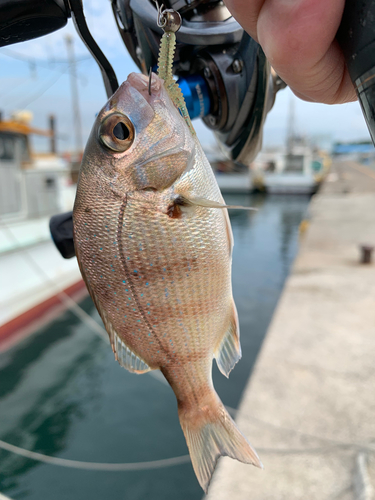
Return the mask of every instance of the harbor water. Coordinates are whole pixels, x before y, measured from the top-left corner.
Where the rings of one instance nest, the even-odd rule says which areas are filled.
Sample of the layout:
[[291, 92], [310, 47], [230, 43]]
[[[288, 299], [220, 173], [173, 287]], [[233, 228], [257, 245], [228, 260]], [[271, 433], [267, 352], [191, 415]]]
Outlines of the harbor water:
[[[0, 439], [13, 445], [45, 455], [81, 462], [106, 463], [142, 463], [187, 455], [187, 447], [178, 421], [176, 400], [172, 391], [162, 380], [149, 374], [139, 376], [129, 373], [118, 365], [108, 344], [70, 311], [66, 312], [0, 356]], [[225, 197], [227, 204], [255, 206], [257, 211], [230, 211], [235, 244], [233, 259], [233, 292], [239, 315], [243, 357], [227, 379], [221, 375], [213, 362], [214, 385], [224, 404], [233, 409], [238, 407], [243, 389], [251, 374], [278, 300], [298, 247], [299, 225], [306, 213], [309, 196], [230, 195]], [[202, 498], [203, 494], [188, 459], [166, 467], [152, 468], [146, 463], [137, 470], [114, 471], [92, 470], [47, 464], [0, 449], [0, 492], [13, 499], [39, 500], [52, 498], [56, 500], [100, 500], [107, 498], [126, 500], [139, 500], [149, 498], [155, 500], [192, 500]], [[86, 299], [79, 305], [100, 323], [100, 319], [90, 299]], [[257, 436], [247, 436], [256, 448]], [[259, 473], [249, 465], [249, 474]]]

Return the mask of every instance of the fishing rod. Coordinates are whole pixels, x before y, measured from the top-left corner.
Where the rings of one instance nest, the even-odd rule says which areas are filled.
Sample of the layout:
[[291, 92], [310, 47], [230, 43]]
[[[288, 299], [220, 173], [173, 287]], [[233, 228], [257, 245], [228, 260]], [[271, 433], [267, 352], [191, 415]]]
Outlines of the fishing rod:
[[[178, 11], [183, 23], [177, 34], [177, 44], [173, 70], [184, 95], [191, 119], [201, 118], [207, 127], [212, 130], [228, 156], [235, 161], [249, 165], [261, 148], [264, 122], [275, 100], [276, 93], [287, 86], [272, 69], [261, 48], [240, 26], [220, 0], [164, 0], [165, 7]], [[72, 18], [78, 33], [100, 68], [107, 96], [111, 96], [118, 88], [117, 77], [112, 67], [92, 36], [87, 25], [81, 0], [0, 0], [0, 47], [42, 36], [62, 28]], [[343, 52], [373, 143], [375, 139], [375, 4], [372, 0], [347, 0], [337, 38]], [[112, 0], [112, 10], [122, 39], [129, 53], [141, 71], [146, 74], [151, 67], [155, 69], [162, 30], [157, 24], [157, 8], [153, 0]], [[72, 235], [72, 221], [71, 212], [51, 218], [51, 233], [58, 248], [65, 259], [75, 256]]]

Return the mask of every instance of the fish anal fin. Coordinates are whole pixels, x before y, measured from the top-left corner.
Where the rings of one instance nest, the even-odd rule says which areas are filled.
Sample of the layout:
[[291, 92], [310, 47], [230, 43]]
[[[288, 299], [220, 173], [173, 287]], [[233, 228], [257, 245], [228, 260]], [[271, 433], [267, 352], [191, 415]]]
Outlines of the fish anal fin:
[[241, 359], [241, 349], [239, 337], [239, 329], [238, 316], [234, 302], [232, 302], [232, 307], [230, 313], [229, 326], [214, 354], [219, 369], [227, 378], [234, 365]]
[[262, 464], [256, 452], [237, 427], [235, 423], [231, 418], [215, 392], [211, 403], [199, 404], [196, 408], [192, 408], [188, 411], [184, 411], [183, 403], [179, 405], [179, 413], [180, 423], [184, 433], [188, 447], [193, 467], [198, 480], [201, 486], [206, 493], [212, 477], [217, 461], [220, 456], [228, 456], [238, 460], [243, 463], [252, 464], [258, 467], [263, 468]]

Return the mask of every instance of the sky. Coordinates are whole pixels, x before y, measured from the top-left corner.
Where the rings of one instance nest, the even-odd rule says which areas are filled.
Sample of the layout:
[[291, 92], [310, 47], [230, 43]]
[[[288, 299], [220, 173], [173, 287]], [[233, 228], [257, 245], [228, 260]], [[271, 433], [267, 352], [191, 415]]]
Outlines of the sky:
[[[66, 34], [73, 36], [75, 53], [79, 62], [77, 67], [79, 99], [82, 119], [83, 139], [87, 139], [96, 115], [107, 100], [99, 69], [76, 33], [71, 19], [66, 27], [45, 37], [22, 43], [0, 48], [0, 109], [6, 119], [14, 111], [24, 109], [30, 110], [33, 114], [33, 123], [36, 127], [47, 128], [49, 114], [55, 114], [57, 121], [58, 147], [59, 152], [74, 149], [74, 139], [73, 116], [68, 64], [60, 61], [67, 61]], [[331, 106], [300, 101], [288, 88], [278, 93], [274, 107], [268, 115], [264, 130], [264, 146], [279, 146], [285, 143], [289, 111], [293, 100], [296, 133], [306, 136], [315, 142], [324, 145], [337, 141], [368, 140], [369, 136], [358, 102]], [[115, 69], [119, 82], [124, 81], [129, 73], [138, 69], [127, 52], [116, 27], [109, 0], [83, 0], [87, 23], [93, 36]], [[213, 146], [215, 142], [214, 136], [203, 124], [200, 120], [194, 120], [194, 126], [203, 145]], [[35, 144], [38, 149], [45, 149], [48, 145], [45, 139], [39, 138]]]

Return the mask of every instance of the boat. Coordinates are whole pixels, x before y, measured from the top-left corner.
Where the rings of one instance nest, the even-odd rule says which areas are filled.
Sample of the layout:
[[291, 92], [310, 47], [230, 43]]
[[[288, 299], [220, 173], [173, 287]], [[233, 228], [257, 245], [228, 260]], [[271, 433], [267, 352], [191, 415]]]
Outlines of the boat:
[[315, 193], [328, 170], [330, 163], [330, 159], [328, 155], [312, 147], [305, 138], [298, 137], [294, 137], [289, 142], [287, 148], [281, 148], [262, 151], [258, 156], [251, 166], [253, 185], [256, 189], [264, 190], [268, 193], [273, 194], [311, 194]]
[[[1, 278], [0, 297], [0, 351], [5, 349], [20, 337], [35, 329], [35, 323], [42, 321], [45, 316], [62, 307], [61, 300], [62, 293], [72, 296], [85, 293], [85, 288], [75, 259], [64, 260], [57, 251], [49, 233], [49, 220], [52, 215], [73, 209], [75, 186], [71, 181], [69, 164], [56, 154], [53, 121], [49, 130], [40, 130], [31, 126], [32, 115], [28, 112], [19, 112], [13, 114], [9, 120], [0, 119], [0, 274]], [[30, 140], [33, 134], [49, 138], [51, 146], [49, 153], [33, 153]]]
[[254, 161], [248, 166], [226, 159], [221, 151], [213, 152], [206, 148], [206, 153], [214, 170], [215, 176], [222, 193], [227, 194], [244, 194], [256, 191], [264, 191], [271, 194], [303, 194], [311, 195], [316, 191], [327, 172], [331, 161], [329, 155], [311, 146], [306, 139], [293, 136], [293, 140], [288, 142], [288, 147], [266, 148], [260, 152]]

